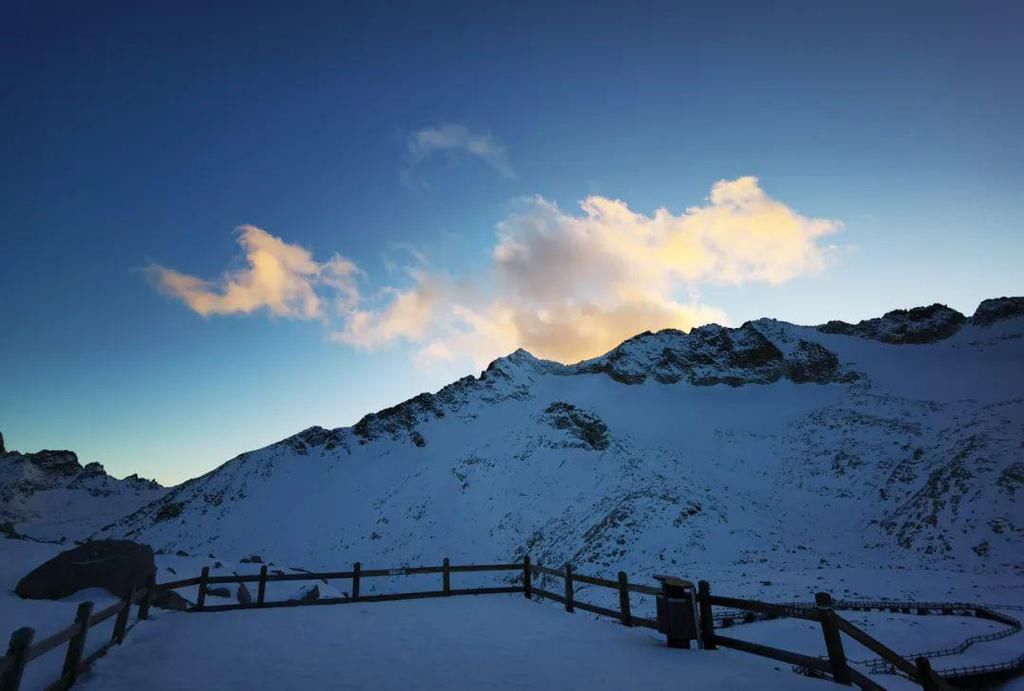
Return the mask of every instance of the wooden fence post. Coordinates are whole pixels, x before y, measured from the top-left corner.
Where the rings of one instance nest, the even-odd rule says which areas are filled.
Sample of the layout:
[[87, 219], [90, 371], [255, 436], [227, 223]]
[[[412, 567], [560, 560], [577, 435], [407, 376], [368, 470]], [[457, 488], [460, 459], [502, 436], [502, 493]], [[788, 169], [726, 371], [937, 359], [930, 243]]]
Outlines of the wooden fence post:
[[698, 602], [699, 606], [701, 642], [705, 650], [714, 650], [718, 648], [715, 640], [713, 613], [710, 598], [710, 587], [709, 582], [705, 580], [701, 580], [698, 584]]
[[446, 556], [443, 560], [442, 568], [443, 584], [443, 592], [445, 596], [450, 595], [450, 560]]
[[111, 639], [112, 643], [121, 644], [124, 638], [135, 590], [130, 584], [122, 601], [123, 607], [118, 613], [116, 617]]
[[155, 574], [151, 574], [146, 580], [145, 587], [139, 606], [138, 613], [138, 619], [143, 620], [148, 619], [153, 595], [155, 587]]
[[852, 678], [841, 640], [840, 633], [836, 622], [832, 599], [828, 593], [821, 592], [816, 594], [815, 603], [817, 607], [828, 654], [834, 683], [852, 685]]
[[928, 658], [924, 657], [918, 657], [915, 661], [919, 677], [919, 682], [925, 691], [938, 691], [939, 687], [934, 682], [932, 669]]
[[69, 682], [68, 687], [76, 680], [78, 673], [85, 645], [88, 628], [88, 622], [94, 606], [92, 602], [87, 601], [79, 604], [75, 618], [75, 624], [80, 625], [80, 629], [69, 641], [64, 663], [61, 679]]
[[209, 574], [209, 566], [204, 566], [201, 573], [198, 594], [195, 609], [200, 610], [204, 607], [206, 598]]
[[361, 562], [355, 562], [353, 569], [353, 577], [351, 598], [358, 601], [360, 588], [360, 582]]
[[568, 612], [574, 612], [574, 607], [573, 603], [574, 599], [573, 582], [572, 576], [573, 572], [572, 564], [566, 563], [565, 568], [565, 610]]
[[524, 596], [528, 599], [532, 599], [532, 575], [530, 558], [527, 554], [523, 559], [523, 572]]
[[6, 655], [12, 658], [7, 669], [0, 678], [0, 691], [17, 691], [19, 687], [27, 661], [28, 654], [34, 635], [34, 628], [24, 627], [13, 632], [10, 638]]
[[261, 566], [259, 576], [257, 598], [257, 606], [262, 607], [265, 602], [266, 587], [268, 566], [265, 564]]
[[632, 627], [632, 620], [629, 596], [627, 574], [623, 571], [618, 572], [618, 586], [620, 614], [621, 622], [628, 627]]

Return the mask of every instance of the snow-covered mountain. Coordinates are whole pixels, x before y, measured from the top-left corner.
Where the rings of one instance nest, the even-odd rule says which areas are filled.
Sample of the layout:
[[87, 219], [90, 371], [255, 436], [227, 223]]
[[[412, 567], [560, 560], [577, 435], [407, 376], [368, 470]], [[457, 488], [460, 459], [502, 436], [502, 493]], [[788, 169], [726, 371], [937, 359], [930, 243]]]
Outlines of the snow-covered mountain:
[[86, 537], [114, 519], [121, 517], [163, 496], [167, 490], [154, 481], [132, 475], [123, 479], [116, 479], [107, 474], [101, 464], [94, 462], [82, 466], [75, 453], [65, 450], [42, 450], [36, 453], [22, 453], [6, 450], [0, 433], [0, 523], [5, 530], [43, 540], [77, 539]]
[[204, 476], [186, 483], [102, 531], [172, 550], [230, 555], [263, 554], [292, 565], [332, 567], [358, 560], [379, 564], [506, 559], [527, 553], [552, 565], [569, 560], [590, 572], [671, 570], [684, 574], [707, 573], [709, 563], [757, 573], [878, 565], [1022, 575], [1021, 542], [1024, 519], [1016, 497], [1024, 488], [1024, 298], [985, 300], [970, 319], [941, 305], [895, 312], [855, 325], [834, 322], [815, 328], [762, 318], [733, 329], [715, 326], [640, 334], [599, 358], [568, 366], [538, 359], [521, 350], [495, 361], [482, 373], [365, 417], [351, 428], [310, 428], [276, 444], [238, 456]]

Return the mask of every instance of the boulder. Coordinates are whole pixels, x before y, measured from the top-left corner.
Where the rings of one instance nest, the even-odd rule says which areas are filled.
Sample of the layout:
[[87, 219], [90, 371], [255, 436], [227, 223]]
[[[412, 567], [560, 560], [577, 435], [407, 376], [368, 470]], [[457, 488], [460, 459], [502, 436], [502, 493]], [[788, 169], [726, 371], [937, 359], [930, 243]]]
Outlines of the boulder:
[[229, 588], [224, 586], [220, 587], [209, 587], [207, 590], [207, 594], [210, 596], [226, 598], [231, 598], [231, 592]]
[[189, 609], [191, 603], [175, 591], [171, 590], [156, 590], [151, 601], [152, 606], [166, 610], [183, 611]]
[[126, 540], [99, 540], [85, 543], [72, 549], [60, 553], [35, 569], [18, 582], [15, 591], [21, 598], [38, 599], [60, 599], [86, 588], [100, 587], [119, 597], [124, 596], [130, 587], [141, 587], [149, 577], [156, 573], [154, 554], [150, 546]]
[[238, 602], [243, 605], [249, 605], [252, 601], [251, 595], [248, 589], [244, 583], [239, 583], [237, 588], [236, 595]]
[[302, 586], [289, 597], [289, 600], [306, 601], [314, 601], [320, 599], [320, 593], [318, 585], [312, 585]]
[[240, 563], [253, 563], [262, 564], [263, 562], [262, 558], [258, 555], [250, 555], [252, 556], [240, 559]]

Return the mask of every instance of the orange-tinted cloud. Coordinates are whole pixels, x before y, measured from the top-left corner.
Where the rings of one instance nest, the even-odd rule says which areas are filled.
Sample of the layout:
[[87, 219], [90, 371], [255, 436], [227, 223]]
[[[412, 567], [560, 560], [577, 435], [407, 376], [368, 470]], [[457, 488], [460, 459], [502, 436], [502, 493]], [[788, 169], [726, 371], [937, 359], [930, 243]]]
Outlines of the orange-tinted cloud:
[[[240, 239], [249, 266], [211, 282], [158, 266], [150, 269], [160, 287], [203, 315], [266, 310], [278, 316], [325, 320], [332, 340], [370, 350], [398, 343], [412, 344], [418, 364], [469, 358], [480, 364], [521, 346], [540, 356], [569, 363], [598, 355], [639, 332], [672, 327], [685, 330], [710, 321], [727, 322], [727, 316], [717, 308], [701, 304], [696, 293], [702, 285], [756, 283], [776, 284], [822, 270], [831, 249], [821, 241], [840, 228], [837, 221], [805, 216], [767, 195], [753, 176], [716, 182], [706, 202], [675, 215], [662, 207], [649, 216], [632, 210], [625, 202], [593, 195], [582, 201], [578, 212], [569, 213], [539, 196], [523, 202], [520, 209], [499, 223], [489, 266], [482, 275], [455, 281], [448, 272], [428, 267], [422, 257], [407, 271], [409, 286], [387, 288], [371, 299], [358, 291], [359, 268], [341, 257], [319, 264], [307, 251], [251, 226], [242, 227]], [[336, 309], [326, 310], [331, 293]]]
[[323, 299], [316, 290], [318, 285], [325, 285], [335, 290], [343, 306], [358, 304], [359, 300], [356, 278], [358, 271], [354, 264], [338, 256], [325, 263], [316, 263], [307, 249], [288, 243], [255, 226], [247, 225], [239, 228], [238, 241], [244, 252], [247, 268], [225, 272], [219, 279], [210, 281], [157, 265], [147, 267], [146, 272], [151, 281], [163, 292], [181, 300], [193, 310], [204, 316], [252, 312], [263, 309], [276, 316], [305, 319], [321, 318], [325, 316]]
[[700, 304], [696, 299], [678, 300], [677, 294], [692, 294], [703, 284], [778, 283], [822, 270], [829, 251], [819, 241], [840, 228], [836, 221], [807, 217], [765, 194], [754, 176], [716, 182], [706, 203], [676, 215], [662, 208], [650, 216], [632, 211], [625, 202], [592, 195], [582, 202], [578, 213], [569, 213], [540, 197], [525, 201], [521, 210], [499, 223], [489, 274], [478, 281], [477, 290], [454, 289], [419, 276], [412, 288], [397, 294], [392, 304], [346, 325], [344, 341], [370, 347], [381, 344], [380, 334], [391, 334], [422, 346], [416, 358], [421, 363], [470, 355], [478, 364], [521, 346], [541, 357], [570, 362], [599, 355], [638, 332], [672, 327], [686, 330], [702, 323], [728, 320], [721, 310]]

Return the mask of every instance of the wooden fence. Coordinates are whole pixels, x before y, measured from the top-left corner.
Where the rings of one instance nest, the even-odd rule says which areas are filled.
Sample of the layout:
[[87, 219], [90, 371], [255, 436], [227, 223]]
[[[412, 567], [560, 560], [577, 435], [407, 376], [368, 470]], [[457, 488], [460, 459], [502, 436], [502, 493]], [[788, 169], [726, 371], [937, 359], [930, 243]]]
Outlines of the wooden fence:
[[[783, 605], [712, 595], [707, 581], [699, 581], [698, 601], [701, 611], [700, 621], [702, 641], [706, 649], [714, 649], [719, 646], [730, 648], [790, 663], [814, 674], [828, 676], [835, 682], [847, 685], [853, 684], [863, 689], [878, 690], [882, 687], [850, 666], [844, 651], [841, 634], [845, 634], [884, 659], [905, 676], [929, 691], [947, 691], [953, 688], [932, 670], [928, 659], [922, 656], [911, 662], [839, 615], [834, 609], [832, 599], [827, 593], [818, 593], [814, 607]], [[712, 606], [765, 614], [771, 616], [796, 618], [820, 623], [828, 654], [827, 659], [809, 656], [716, 634]]]
[[[902, 655], [904, 659], [913, 664], [919, 656], [927, 658], [934, 664], [936, 659], [961, 654], [975, 644], [1002, 639], [1019, 633], [1024, 627], [1018, 619], [998, 610], [1003, 609], [1024, 609], [1024, 607], [1011, 605], [983, 605], [959, 602], [898, 601], [892, 600], [842, 600], [833, 602], [833, 609], [843, 611], [876, 611], [916, 615], [967, 616], [994, 621], [1005, 625], [1004, 629], [990, 633], [968, 636], [955, 646]], [[1024, 669], [1024, 655], [1005, 662], [974, 666], [942, 667], [935, 672], [946, 679], [992, 678]], [[729, 628], [737, 625], [778, 618], [780, 614], [738, 610], [731, 608], [717, 608], [713, 615], [717, 628]], [[857, 665], [866, 667], [873, 673], [899, 673], [889, 661], [881, 657], [849, 661]], [[777, 603], [782, 607], [806, 609], [816, 607], [814, 602]]]
[[[124, 639], [132, 603], [139, 601], [138, 620], [146, 619], [154, 591], [199, 586], [196, 601], [190, 612], [215, 612], [250, 609], [390, 601], [453, 596], [521, 593], [527, 598], [545, 598], [561, 603], [568, 613], [577, 609], [617, 620], [625, 625], [660, 629], [656, 620], [632, 615], [631, 594], [662, 597], [663, 588], [631, 583], [623, 571], [615, 581], [576, 573], [571, 564], [558, 569], [532, 564], [528, 555], [521, 562], [477, 565], [452, 565], [446, 557], [441, 565], [382, 569], [363, 569], [358, 561], [347, 571], [269, 574], [266, 564], [254, 575], [211, 576], [206, 566], [199, 576], [155, 585], [151, 583], [98, 613], [92, 615], [92, 603], [82, 603], [71, 626], [33, 645], [34, 630], [25, 627], [13, 633], [7, 655], [0, 659], [0, 691], [17, 691], [26, 664], [67, 642], [68, 646], [62, 676], [46, 689], [67, 689], [92, 662]], [[900, 672], [929, 691], [946, 691], [952, 688], [930, 668], [928, 658], [920, 657], [912, 663], [836, 613], [829, 595], [820, 592], [813, 607], [800, 604], [777, 604], [713, 595], [707, 582], [701, 580], [694, 596], [698, 610], [698, 642], [704, 649], [728, 648], [789, 663], [804, 673], [873, 691], [883, 688], [849, 665], [840, 634], [844, 634], [876, 653]], [[820, 623], [829, 656], [821, 658], [728, 637], [716, 632], [713, 606], [768, 617], [791, 617]], [[267, 583], [340, 580], [351, 580], [351, 592], [348, 596], [311, 599], [267, 600]], [[441, 588], [423, 591], [363, 595], [360, 591], [363, 578], [440, 574]], [[210, 587], [219, 584], [257, 584], [255, 601], [207, 605]], [[511, 572], [513, 585], [467, 588], [451, 588], [452, 573]], [[118, 617], [111, 640], [89, 657], [82, 659], [88, 629], [113, 616]], [[614, 609], [579, 600], [575, 591], [579, 583], [610, 589], [618, 593], [618, 609]], [[535, 577], [561, 579], [563, 586], [560, 593], [534, 586]]]
[[[79, 604], [73, 623], [68, 627], [35, 643], [35, 629], [28, 627], [17, 629], [11, 636], [6, 656], [0, 658], [0, 691], [18, 691], [26, 665], [66, 643], [67, 647], [61, 674], [57, 680], [46, 687], [47, 691], [69, 689], [79, 676], [114, 645], [119, 645], [134, 624], [129, 625], [130, 611], [133, 604], [138, 603], [137, 622], [148, 618], [151, 600], [156, 588], [152, 579], [140, 589], [130, 588], [119, 601], [97, 612], [93, 613], [94, 603], [87, 601]], [[112, 617], [116, 617], [111, 638], [103, 645], [88, 656], [84, 657], [88, 631]]]

